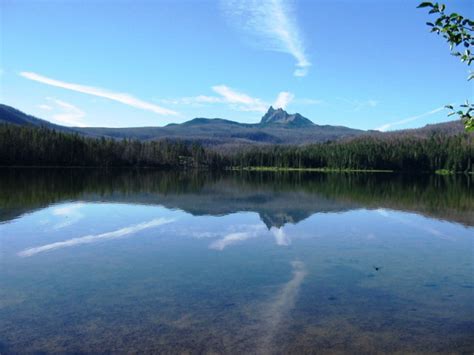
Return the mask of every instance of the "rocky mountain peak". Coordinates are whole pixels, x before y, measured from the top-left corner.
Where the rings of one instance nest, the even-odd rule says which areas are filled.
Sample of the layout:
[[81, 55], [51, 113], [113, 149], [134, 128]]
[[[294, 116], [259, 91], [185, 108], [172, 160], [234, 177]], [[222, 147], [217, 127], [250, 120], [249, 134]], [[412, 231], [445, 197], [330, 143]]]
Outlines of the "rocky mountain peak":
[[293, 114], [289, 114], [281, 108], [275, 109], [271, 106], [270, 106], [266, 114], [262, 118], [259, 125], [270, 125], [277, 124], [295, 126], [301, 127], [307, 125], [313, 125], [312, 121], [304, 117], [298, 113]]

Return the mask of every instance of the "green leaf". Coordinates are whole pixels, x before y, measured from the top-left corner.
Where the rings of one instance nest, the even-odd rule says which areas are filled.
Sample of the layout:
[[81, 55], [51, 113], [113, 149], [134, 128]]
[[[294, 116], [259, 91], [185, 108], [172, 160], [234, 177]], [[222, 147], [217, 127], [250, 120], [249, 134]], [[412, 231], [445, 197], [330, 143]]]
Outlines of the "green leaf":
[[467, 121], [465, 124], [465, 130], [468, 132], [474, 132], [474, 124], [471, 122]]
[[420, 3], [417, 7], [417, 8], [432, 7], [433, 7], [433, 4], [430, 2], [424, 2]]

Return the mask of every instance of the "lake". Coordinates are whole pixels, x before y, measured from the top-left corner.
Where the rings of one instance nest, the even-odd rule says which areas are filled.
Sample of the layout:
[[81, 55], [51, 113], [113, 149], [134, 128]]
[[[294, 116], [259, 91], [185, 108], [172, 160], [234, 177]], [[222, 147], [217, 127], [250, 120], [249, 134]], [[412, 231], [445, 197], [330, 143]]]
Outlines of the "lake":
[[49, 352], [99, 353], [103, 352], [174, 353], [311, 353], [438, 352], [473, 353], [474, 346], [474, 177], [463, 175], [452, 176], [379, 174], [251, 173], [160, 172], [155, 170], [35, 169], [2, 169], [0, 173], [0, 353]]

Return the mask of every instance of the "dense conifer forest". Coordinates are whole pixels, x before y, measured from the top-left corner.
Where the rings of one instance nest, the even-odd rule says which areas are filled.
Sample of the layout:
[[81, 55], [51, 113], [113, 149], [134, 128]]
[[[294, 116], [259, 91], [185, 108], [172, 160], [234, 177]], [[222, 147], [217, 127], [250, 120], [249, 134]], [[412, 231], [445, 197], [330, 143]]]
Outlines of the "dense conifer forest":
[[467, 133], [453, 136], [434, 134], [427, 138], [422, 138], [406, 136], [396, 136], [378, 137], [368, 136], [355, 138], [347, 141], [332, 142], [302, 146], [269, 146], [235, 154], [232, 159], [234, 166], [255, 167], [300, 168], [319, 168], [359, 170], [382, 170], [430, 172], [444, 169], [459, 172], [468, 172], [473, 170], [474, 154], [473, 135]]
[[7, 166], [61, 166], [122, 167], [126, 166], [172, 168], [179, 166], [184, 167], [196, 167], [217, 168], [222, 166], [219, 155], [213, 152], [206, 152], [199, 144], [187, 144], [177, 141], [172, 142], [164, 140], [144, 142], [139, 140], [95, 138], [91, 138], [72, 133], [65, 133], [46, 128], [38, 128], [10, 125], [0, 125], [0, 165]]
[[286, 146], [264, 145], [224, 153], [195, 144], [169, 140], [145, 141], [122, 139], [91, 138], [75, 134], [58, 132], [52, 129], [18, 126], [5, 124], [0, 126], [0, 166], [95, 166], [114, 167], [125, 166], [171, 168], [194, 168], [219, 169], [257, 167], [291, 168], [302, 169], [313, 168], [431, 172], [442, 169], [460, 172], [473, 172], [474, 135], [467, 133], [451, 136], [440, 134], [433, 134], [427, 138], [400, 135], [392, 136], [364, 136], [343, 141], [297, 146]]

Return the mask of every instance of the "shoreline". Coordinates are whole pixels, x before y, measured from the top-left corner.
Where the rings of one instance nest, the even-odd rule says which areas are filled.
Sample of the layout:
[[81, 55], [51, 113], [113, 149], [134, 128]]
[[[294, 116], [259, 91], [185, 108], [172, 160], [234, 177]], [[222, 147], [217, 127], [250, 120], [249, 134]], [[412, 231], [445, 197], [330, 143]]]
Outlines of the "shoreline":
[[[180, 171], [235, 171], [258, 172], [306, 172], [329, 173], [393, 173], [398, 174], [402, 173], [415, 174], [430, 174], [447, 176], [452, 175], [458, 175], [462, 174], [469, 175], [473, 175], [474, 171], [465, 172], [459, 171], [455, 171], [444, 169], [440, 169], [433, 171], [400, 171], [385, 169], [349, 169], [327, 168], [304, 168], [282, 167], [260, 166], [248, 166], [244, 167], [227, 167], [220, 169], [206, 169], [201, 167], [191, 168], [187, 168], [177, 169]], [[73, 166], [49, 165], [45, 166], [37, 165], [16, 165], [12, 166], [6, 165], [0, 165], [0, 169], [141, 169], [167, 171], [177, 170], [172, 167], [138, 166]]]
[[303, 168], [281, 167], [232, 167], [226, 170], [237, 171], [261, 171], [268, 172], [266, 171], [281, 172], [338, 172], [336, 173], [343, 172], [353, 172], [376, 173], [397, 173], [393, 170], [375, 169], [347, 169], [325, 168]]

